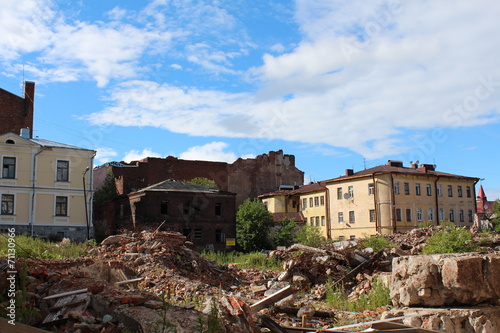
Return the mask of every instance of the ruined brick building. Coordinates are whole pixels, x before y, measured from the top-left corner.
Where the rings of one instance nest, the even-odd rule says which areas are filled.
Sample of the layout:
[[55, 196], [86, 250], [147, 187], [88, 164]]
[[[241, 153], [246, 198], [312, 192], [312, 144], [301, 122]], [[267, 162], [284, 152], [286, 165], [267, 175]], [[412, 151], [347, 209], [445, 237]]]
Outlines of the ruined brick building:
[[20, 134], [22, 129], [29, 129], [29, 138], [33, 138], [33, 125], [34, 103], [35, 82], [25, 82], [24, 87], [24, 94], [23, 98], [12, 93], [0, 88], [0, 134], [11, 132], [16, 134]]
[[[119, 162], [111, 162], [94, 170], [94, 185], [96, 189], [101, 187], [109, 172], [114, 179], [119, 196], [111, 202], [95, 208], [94, 221], [96, 232], [108, 234], [132, 226], [136, 228], [147, 228], [165, 221], [162, 230], [172, 230], [181, 232], [197, 246], [210, 246], [221, 250], [225, 246], [224, 238], [235, 238], [235, 219], [237, 208], [246, 198], [256, 198], [261, 194], [276, 190], [284, 186], [302, 185], [304, 173], [295, 167], [295, 156], [284, 154], [280, 149], [248, 159], [239, 159], [233, 163], [183, 160], [174, 157], [160, 158], [147, 158], [129, 163]], [[216, 182], [219, 191], [209, 193], [201, 190], [193, 191], [185, 182], [197, 177], [207, 178]], [[175, 184], [178, 188], [170, 188]], [[198, 209], [202, 201], [202, 208]]]
[[109, 170], [114, 176], [117, 189], [119, 194], [127, 194], [168, 179], [174, 179], [183, 181], [192, 179], [196, 177], [202, 177], [214, 180], [220, 190], [236, 193], [236, 206], [239, 206], [246, 198], [256, 198], [262, 194], [278, 190], [282, 186], [303, 185], [304, 172], [295, 167], [295, 155], [283, 154], [283, 150], [278, 150], [247, 159], [240, 158], [233, 163], [184, 160], [171, 156], [164, 158], [155, 158], [151, 157], [129, 163], [109, 163], [94, 169], [94, 188], [98, 189], [102, 184]]

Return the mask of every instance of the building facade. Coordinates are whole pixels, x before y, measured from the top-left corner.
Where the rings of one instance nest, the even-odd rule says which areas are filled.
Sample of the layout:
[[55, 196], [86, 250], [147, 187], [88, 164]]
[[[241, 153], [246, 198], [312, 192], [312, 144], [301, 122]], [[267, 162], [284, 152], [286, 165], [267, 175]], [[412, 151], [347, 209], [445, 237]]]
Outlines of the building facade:
[[180, 232], [197, 246], [217, 250], [226, 250], [226, 239], [236, 237], [236, 219], [235, 194], [229, 192], [212, 189], [172, 179], [168, 179], [162, 182], [128, 194], [120, 196], [114, 200], [116, 228], [141, 229], [149, 228]]
[[328, 190], [324, 183], [319, 182], [289, 189], [282, 189], [278, 191], [264, 194], [259, 197], [267, 208], [273, 215], [276, 221], [285, 217], [293, 217], [297, 222], [316, 226], [320, 227], [322, 234], [326, 239], [330, 238], [329, 231], [330, 231], [327, 201], [328, 203]]
[[1, 165], [0, 192], [1, 203], [0, 218], [0, 227], [3, 231], [8, 228], [15, 228], [17, 234], [24, 233], [33, 236], [61, 238], [66, 237], [78, 241], [86, 240], [92, 233], [92, 171], [95, 151], [40, 139], [30, 139], [30, 132], [26, 129], [19, 135], [12, 133], [0, 134], [0, 161]]
[[470, 227], [473, 223], [476, 211], [475, 186], [479, 178], [461, 176], [436, 171], [434, 165], [424, 164], [420, 166], [414, 164], [410, 167], [404, 167], [401, 161], [389, 161], [388, 164], [357, 172], [348, 169], [345, 176], [325, 181], [330, 194], [328, 203], [331, 226], [330, 232], [332, 239], [350, 239], [378, 234], [390, 234], [398, 232], [405, 232], [414, 228], [426, 225], [438, 225], [447, 221], [457, 225]]

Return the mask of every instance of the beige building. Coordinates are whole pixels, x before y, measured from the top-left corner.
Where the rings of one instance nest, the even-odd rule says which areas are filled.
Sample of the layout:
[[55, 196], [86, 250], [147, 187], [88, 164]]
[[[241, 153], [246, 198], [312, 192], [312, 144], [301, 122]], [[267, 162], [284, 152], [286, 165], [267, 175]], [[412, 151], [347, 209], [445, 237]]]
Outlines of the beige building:
[[324, 237], [329, 239], [329, 233], [330, 227], [329, 225], [327, 204], [328, 200], [327, 188], [324, 183], [313, 183], [292, 189], [283, 189], [279, 191], [265, 194], [259, 197], [267, 208], [275, 217], [275, 221], [286, 217], [293, 218], [298, 222], [304, 222], [305, 224], [314, 225], [320, 227]]
[[28, 131], [21, 130], [21, 136], [13, 133], [0, 134], [0, 161], [1, 165], [0, 186], [1, 209], [0, 214], [0, 229], [15, 228], [17, 234], [23, 233], [45, 237], [68, 237], [74, 240], [82, 241], [92, 234], [92, 170], [95, 151], [40, 139], [31, 139]]
[[377, 234], [391, 234], [397, 232], [404, 232], [420, 226], [432, 224], [437, 225], [445, 221], [468, 227], [472, 225], [476, 211], [475, 190], [475, 185], [479, 179], [435, 171], [434, 165], [424, 164], [420, 166], [413, 164], [409, 167], [404, 167], [401, 161], [390, 161], [386, 164], [358, 172], [348, 169], [345, 176], [325, 181], [326, 186], [330, 194], [328, 206], [331, 224], [330, 233], [332, 239], [350, 239]]

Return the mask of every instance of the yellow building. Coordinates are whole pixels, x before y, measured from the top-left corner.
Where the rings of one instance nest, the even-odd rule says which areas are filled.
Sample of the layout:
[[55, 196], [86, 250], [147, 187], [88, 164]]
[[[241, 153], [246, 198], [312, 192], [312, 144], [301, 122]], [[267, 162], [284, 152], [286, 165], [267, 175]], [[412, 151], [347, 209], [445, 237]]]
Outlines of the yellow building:
[[300, 218], [305, 224], [314, 225], [320, 227], [322, 233], [325, 238], [329, 238], [329, 232], [330, 228], [329, 224], [327, 204], [327, 188], [324, 183], [312, 183], [294, 189], [277, 191], [259, 196], [259, 197], [267, 208], [275, 217], [275, 221], [286, 217], [293, 218], [294, 214]]
[[2, 168], [0, 178], [0, 196], [1, 200], [0, 221], [0, 229], [4, 231], [9, 228], [15, 228], [17, 234], [23, 233], [45, 237], [66, 237], [79, 241], [85, 240], [92, 232], [92, 208], [92, 173], [95, 151], [40, 139], [31, 139], [28, 131], [21, 130], [21, 136], [13, 133], [0, 134], [0, 162]]
[[437, 225], [445, 221], [451, 222], [461, 226], [471, 226], [476, 212], [475, 185], [479, 179], [435, 171], [434, 165], [424, 164], [420, 166], [414, 164], [410, 167], [404, 167], [401, 161], [390, 161], [385, 165], [379, 166], [358, 172], [348, 169], [345, 176], [325, 181], [326, 186], [330, 194], [328, 205], [331, 224], [330, 233], [332, 239], [352, 239], [377, 234], [391, 234], [397, 232], [404, 232], [419, 226], [432, 224]]

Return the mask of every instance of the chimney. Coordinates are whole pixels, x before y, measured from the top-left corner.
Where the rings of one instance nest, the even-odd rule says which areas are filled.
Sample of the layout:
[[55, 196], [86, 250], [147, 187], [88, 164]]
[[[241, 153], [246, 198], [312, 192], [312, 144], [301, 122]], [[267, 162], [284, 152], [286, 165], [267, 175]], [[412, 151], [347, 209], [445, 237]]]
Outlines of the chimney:
[[25, 118], [23, 127], [21, 131], [24, 129], [27, 129], [29, 134], [28, 138], [33, 138], [33, 125], [34, 109], [35, 87], [35, 83], [30, 81], [24, 81], [24, 104], [25, 102], [24, 116]]
[[428, 173], [430, 171], [435, 171], [435, 165], [429, 164], [422, 164], [420, 168], [419, 167], [419, 171], [426, 173]]
[[354, 172], [353, 169], [346, 169], [345, 175], [348, 176], [352, 176]]
[[28, 128], [21, 128], [20, 135], [21, 137], [26, 139], [30, 139], [30, 129]]
[[388, 160], [387, 164], [388, 166], [397, 167], [403, 167], [403, 162], [401, 161], [392, 160]]

